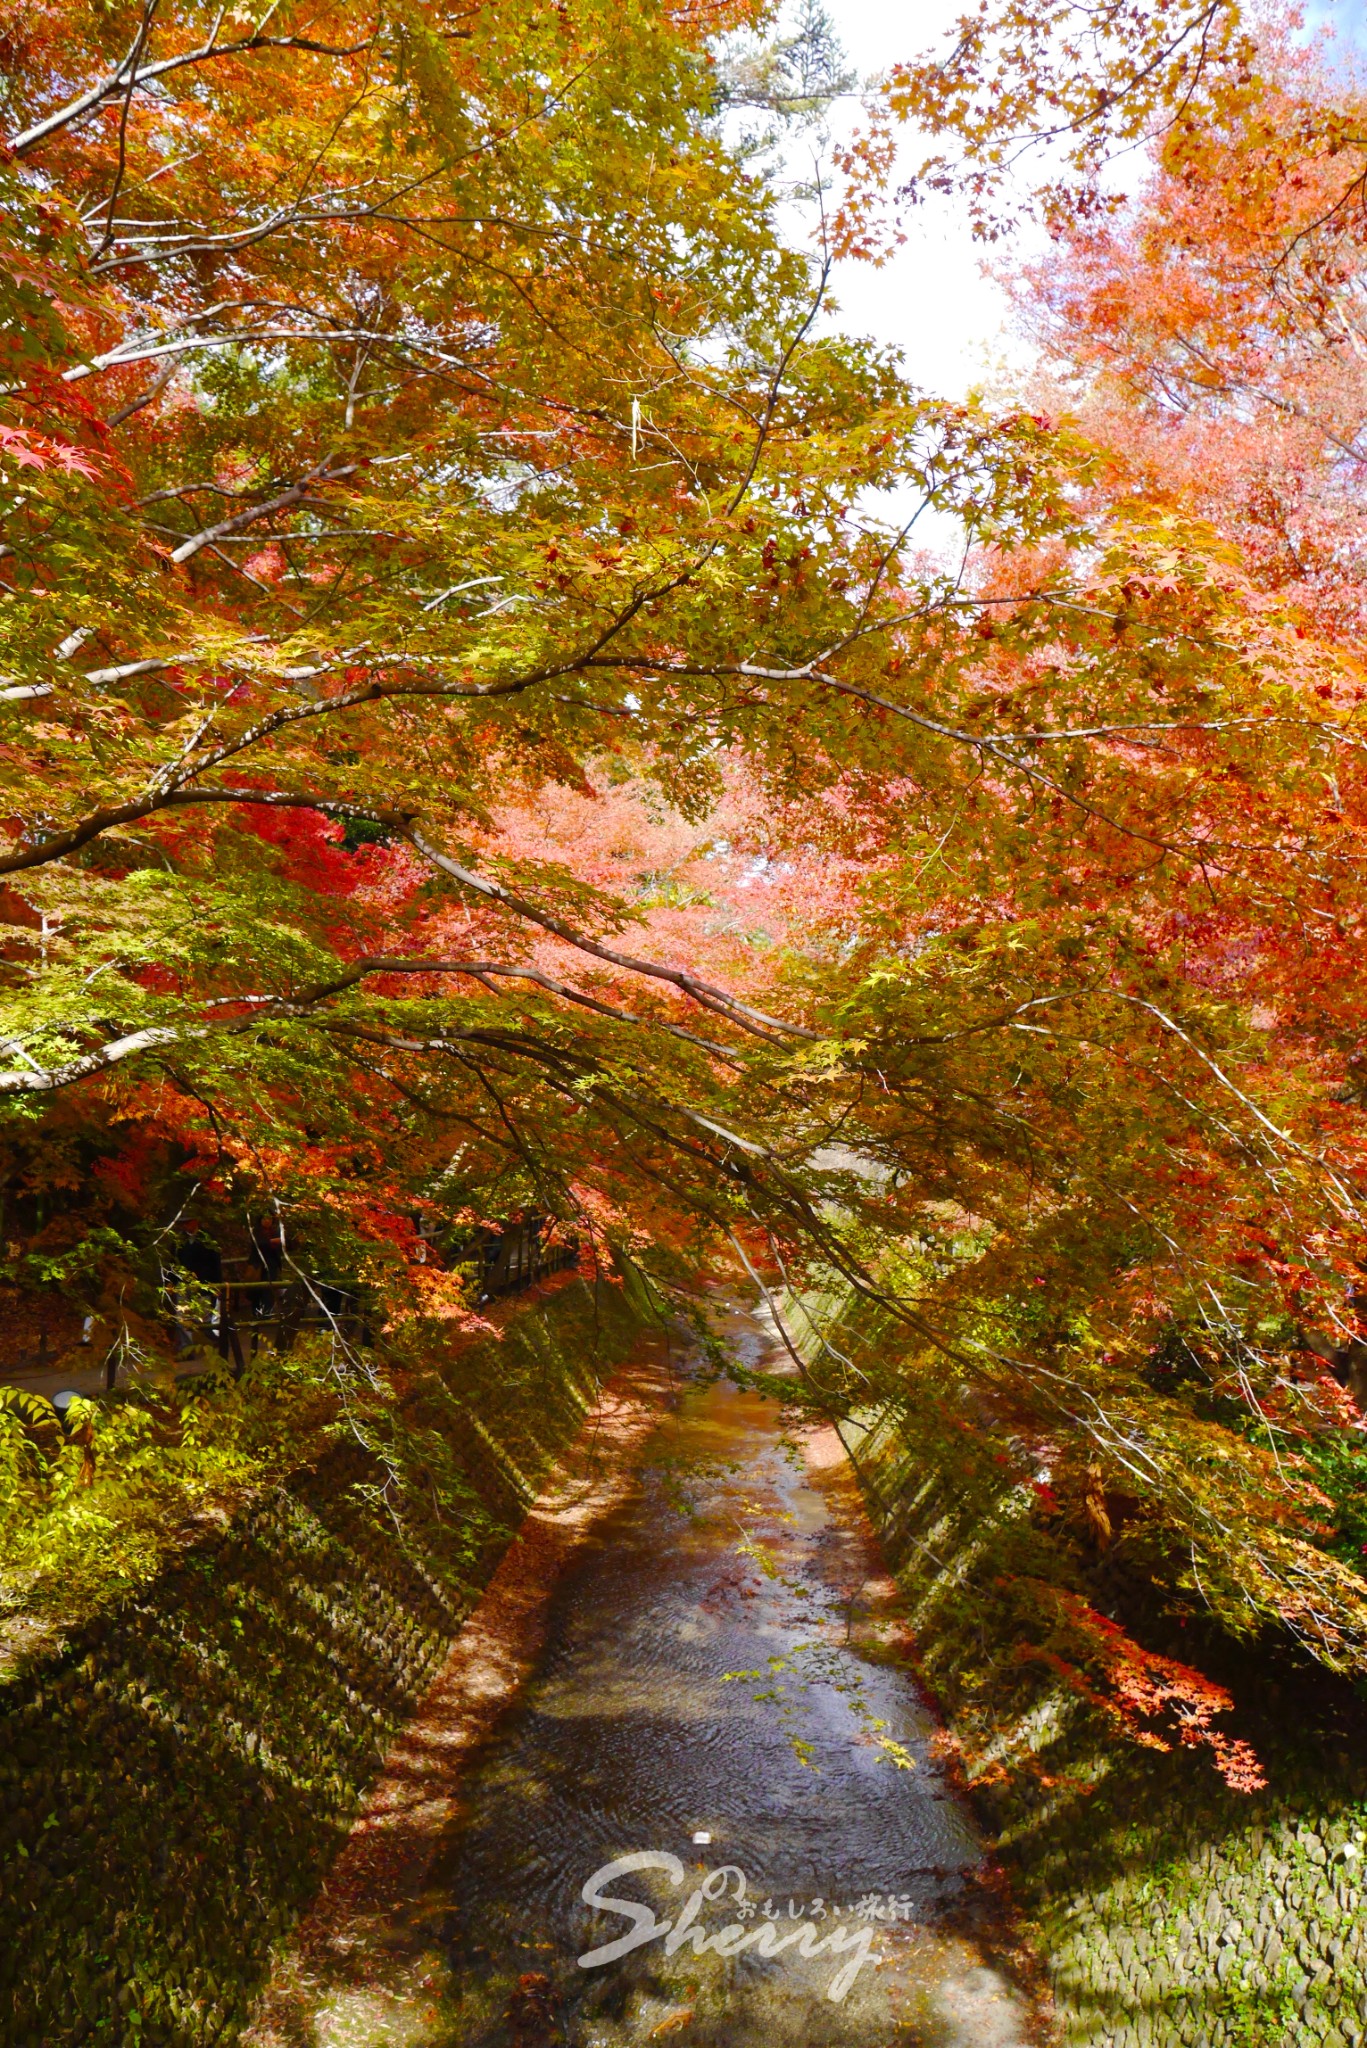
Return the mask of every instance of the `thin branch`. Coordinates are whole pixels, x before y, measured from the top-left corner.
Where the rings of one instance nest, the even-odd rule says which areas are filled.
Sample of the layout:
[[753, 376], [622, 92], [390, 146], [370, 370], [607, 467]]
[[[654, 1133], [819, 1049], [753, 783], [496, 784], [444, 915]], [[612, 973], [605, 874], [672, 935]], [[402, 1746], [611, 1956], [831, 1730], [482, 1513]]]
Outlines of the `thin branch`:
[[414, 825], [409, 824], [402, 834], [425, 858], [463, 886], [548, 931], [583, 952], [626, 971], [673, 985], [702, 1005], [751, 1033], [776, 1044], [788, 1036], [815, 1043], [818, 1034], [791, 1022], [772, 1017], [681, 968], [673, 968], [619, 952], [579, 932], [564, 921], [541, 909], [494, 881], [460, 865], [431, 844]]
[[107, 428], [112, 429], [122, 424], [155, 401], [175, 374], [177, 363], [173, 359], [167, 362], [147, 390], [111, 415], [105, 422]]
[[[105, 254], [111, 243], [114, 225], [114, 212], [126, 170], [128, 124], [136, 82], [137, 65], [147, 44], [160, 0], [145, 0], [143, 16], [134, 45], [130, 65], [127, 85], [121, 97], [117, 160], [114, 179], [105, 211], [105, 226], [102, 241], [92, 260], [96, 262]], [[216, 35], [218, 24], [216, 20], [214, 31]]]
[[172, 563], [180, 564], [190, 559], [203, 548], [261, 519], [290, 508], [304, 499], [314, 485], [330, 483], [355, 474], [361, 465], [353, 463], [336, 469], [328, 468], [333, 458], [328, 456], [303, 478], [275, 497], [215, 524], [186, 539], [171, 552]]
[[132, 48], [113, 72], [12, 139], [7, 146], [10, 155], [22, 158], [49, 138], [122, 93], [130, 93], [153, 81], [185, 68], [221, 58], [240, 56], [264, 49], [295, 50], [337, 58], [359, 55], [374, 45], [374, 31], [361, 42], [347, 46], [331, 46], [306, 37], [252, 35], [224, 45], [216, 43], [217, 21], [208, 41], [197, 48], [137, 69], [137, 57], [144, 41], [141, 26]]

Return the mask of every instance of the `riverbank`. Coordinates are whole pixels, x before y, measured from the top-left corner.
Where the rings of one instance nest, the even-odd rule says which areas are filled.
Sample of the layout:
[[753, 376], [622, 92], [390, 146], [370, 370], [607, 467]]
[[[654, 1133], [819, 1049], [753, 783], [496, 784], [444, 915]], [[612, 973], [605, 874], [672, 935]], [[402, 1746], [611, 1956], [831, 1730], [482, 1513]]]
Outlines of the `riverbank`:
[[[175, 1540], [130, 1594], [28, 1654], [0, 1687], [0, 1912], [23, 1937], [0, 1946], [0, 2041], [63, 2048], [94, 2042], [114, 2048], [191, 2048], [238, 2039], [271, 1957], [313, 1899], [398, 1731], [423, 1696], [553, 1462], [640, 1336], [643, 1324], [617, 1284], [569, 1281], [520, 1300], [497, 1334], [454, 1348], [412, 1388], [397, 1438], [336, 1437], [318, 1459]], [[111, 1537], [91, 1515], [85, 1541], [95, 1546]]]
[[[283, 1955], [248, 2039], [258, 2048], [491, 2048], [495, 2042], [629, 2048], [673, 2032], [699, 2048], [842, 2048], [886, 2035], [909, 2048], [1019, 2048], [1033, 2036], [1032, 2000], [1015, 1974], [1014, 1929], [985, 1867], [981, 1842], [933, 1753], [936, 1724], [908, 1676], [898, 1603], [831, 1431], [785, 1436], [780, 1402], [695, 1372], [679, 1393], [636, 1381], [646, 1403], [610, 1417], [616, 1440], [580, 1438], [580, 1465], [538, 1503], [425, 1703], [393, 1749], [384, 1775], [300, 1934]], [[620, 1929], [623, 1907], [591, 1911], [582, 1894], [595, 1873], [627, 1853], [646, 1863], [626, 1888], [658, 1930], [631, 1954], [584, 1971], [575, 1961]], [[737, 1314], [728, 1333], [747, 1363], [778, 1364], [753, 1318]], [[692, 1935], [676, 1955], [667, 1935], [689, 1885], [698, 1891]]]
[[313, 1906], [273, 1968], [244, 2040], [253, 2048], [275, 2048], [325, 2038], [403, 2039], [403, 2015], [414, 1999], [413, 1965], [394, 1933], [420, 1897], [434, 1856], [454, 1817], [463, 1770], [531, 1675], [545, 1642], [551, 1600], [561, 1578], [607, 1516], [623, 1503], [645, 1443], [678, 1395], [679, 1383], [668, 1335], [639, 1337], [631, 1358], [604, 1387], [501, 1560], [482, 1598], [459, 1632], [437, 1677], [398, 1736]]
[[994, 1459], [991, 1438], [953, 1426], [929, 1400], [842, 1423], [867, 1504], [905, 1594], [919, 1669], [934, 1697], [976, 1809], [995, 1844], [1052, 1983], [1060, 2043], [1066, 2048], [1348, 2048], [1367, 2041], [1367, 1924], [1361, 1878], [1367, 1855], [1367, 1716], [1354, 1688], [1263, 1643], [1243, 1649], [1210, 1633], [1185, 1645], [1186, 1654], [1227, 1685], [1239, 1705], [1230, 1732], [1250, 1742], [1269, 1781], [1263, 1791], [1237, 1792], [1222, 1785], [1205, 1749], [1140, 1747], [1060, 1672], [1046, 1597], [1051, 1587], [1109, 1606], [1116, 1589], [1087, 1579], [1075, 1557], [1032, 1521], [1020, 1490]]

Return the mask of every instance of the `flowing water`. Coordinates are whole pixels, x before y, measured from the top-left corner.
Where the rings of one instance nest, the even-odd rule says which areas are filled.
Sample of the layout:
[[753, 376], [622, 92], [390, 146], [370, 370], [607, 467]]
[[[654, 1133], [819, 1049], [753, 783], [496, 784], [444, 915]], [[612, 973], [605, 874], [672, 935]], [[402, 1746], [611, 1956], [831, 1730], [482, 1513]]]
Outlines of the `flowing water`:
[[[1029, 2039], [1025, 2002], [989, 1955], [1000, 1908], [979, 1882], [983, 1848], [928, 1751], [935, 1724], [905, 1670], [893, 1590], [861, 1524], [847, 1471], [784, 1437], [778, 1402], [722, 1381], [691, 1385], [655, 1438], [636, 1498], [602, 1529], [586, 1559], [558, 1591], [541, 1668], [471, 1777], [462, 1815], [428, 1891], [429, 1928], [441, 1959], [426, 2040], [472, 2048], [620, 2048], [670, 2036], [714, 2048], [892, 2048], [1000, 2048]], [[594, 1908], [582, 1894], [604, 1865], [644, 1853], [654, 1864], [597, 1881], [596, 1895], [622, 1904]], [[765, 1335], [752, 1318], [734, 1317], [728, 1335], [740, 1353], [759, 1359]], [[619, 1958], [584, 1969], [578, 1958], [647, 1934]]]
[[[893, 1586], [876, 1556], [833, 1431], [795, 1443], [785, 1436], [780, 1403], [725, 1381], [693, 1379], [656, 1433], [632, 1499], [607, 1522], [554, 1594], [545, 1651], [534, 1676], [468, 1774], [459, 1811], [404, 1941], [415, 1960], [406, 1995], [371, 2040], [409, 2048], [628, 2048], [677, 2034], [680, 2048], [1012, 2048], [1033, 2038], [1027, 2002], [996, 1955], [1005, 1947], [1002, 1907], [983, 1877], [982, 1844], [930, 1752], [935, 1722], [909, 1676]], [[734, 1314], [726, 1335], [743, 1358], [776, 1368], [756, 1318]], [[362, 2037], [324, 2026], [319, 2041]], [[600, 1877], [622, 1857], [638, 1867]]]

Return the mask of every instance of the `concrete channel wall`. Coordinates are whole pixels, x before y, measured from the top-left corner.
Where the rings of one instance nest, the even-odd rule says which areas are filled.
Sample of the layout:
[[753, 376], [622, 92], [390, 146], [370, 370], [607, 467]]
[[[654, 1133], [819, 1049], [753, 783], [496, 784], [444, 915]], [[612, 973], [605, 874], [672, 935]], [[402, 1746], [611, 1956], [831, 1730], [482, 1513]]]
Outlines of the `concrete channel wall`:
[[[968, 1434], [929, 1436], [913, 1417], [886, 1413], [842, 1425], [873, 1518], [908, 1597], [922, 1676], [942, 1715], [968, 1784], [1053, 1983], [1059, 2040], [1069, 2048], [1344, 2048], [1367, 2041], [1367, 1722], [1359, 1698], [1324, 1672], [1245, 1653], [1213, 1671], [1241, 1702], [1237, 1733], [1252, 1740], [1269, 1781], [1265, 1792], [1229, 1792], [1203, 1752], [1138, 1748], [1054, 1675], [1038, 1618], [1014, 1591], [1023, 1571], [1076, 1585], [1076, 1561], [1054, 1558], [1037, 1530], [1026, 1531], [1018, 1491], [991, 1481], [990, 1448]], [[1204, 1643], [1193, 1660], [1208, 1669], [1220, 1646]]]
[[641, 1327], [618, 1287], [573, 1282], [513, 1313], [500, 1339], [457, 1347], [417, 1421], [445, 1451], [397, 1516], [373, 1457], [345, 1443], [180, 1558], [143, 1594], [0, 1688], [0, 2039], [4, 2047], [193, 2048], [238, 2037], [271, 1951], [311, 1899], [394, 1735], [423, 1694], [511, 1532], [612, 1368], [630, 1351]]

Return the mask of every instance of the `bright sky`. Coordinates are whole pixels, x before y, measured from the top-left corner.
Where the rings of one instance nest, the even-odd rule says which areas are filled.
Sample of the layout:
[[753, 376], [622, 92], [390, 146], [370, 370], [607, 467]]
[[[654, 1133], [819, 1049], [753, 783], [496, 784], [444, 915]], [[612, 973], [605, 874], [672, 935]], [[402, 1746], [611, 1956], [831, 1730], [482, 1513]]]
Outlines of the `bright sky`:
[[[972, 242], [959, 212], [946, 201], [918, 211], [906, 224], [908, 240], [881, 269], [855, 262], [842, 265], [834, 281], [842, 326], [901, 347], [911, 380], [938, 396], [957, 397], [992, 376], [1005, 357], [1022, 362], [1021, 345], [1005, 332], [1010, 312], [1000, 288], [983, 273], [984, 249]], [[938, 42], [967, 4], [962, 0], [827, 0], [828, 13], [852, 66], [863, 80]], [[832, 107], [829, 125], [836, 139], [858, 124], [857, 98]]]
[[[1028, 364], [1028, 353], [1009, 327], [1010, 311], [1001, 289], [983, 273], [984, 250], [972, 242], [960, 217], [946, 201], [921, 210], [907, 222], [908, 242], [879, 271], [862, 264], [844, 264], [834, 280], [842, 326], [901, 347], [911, 380], [938, 396], [961, 397], [973, 384], [996, 381], [1005, 371]], [[826, 0], [828, 12], [853, 68], [865, 79], [903, 58], [936, 44], [971, 0]], [[1339, 40], [1367, 55], [1367, 0], [1310, 0], [1304, 11], [1310, 24], [1331, 23]], [[837, 137], [857, 121], [857, 100], [833, 107], [829, 125]]]

